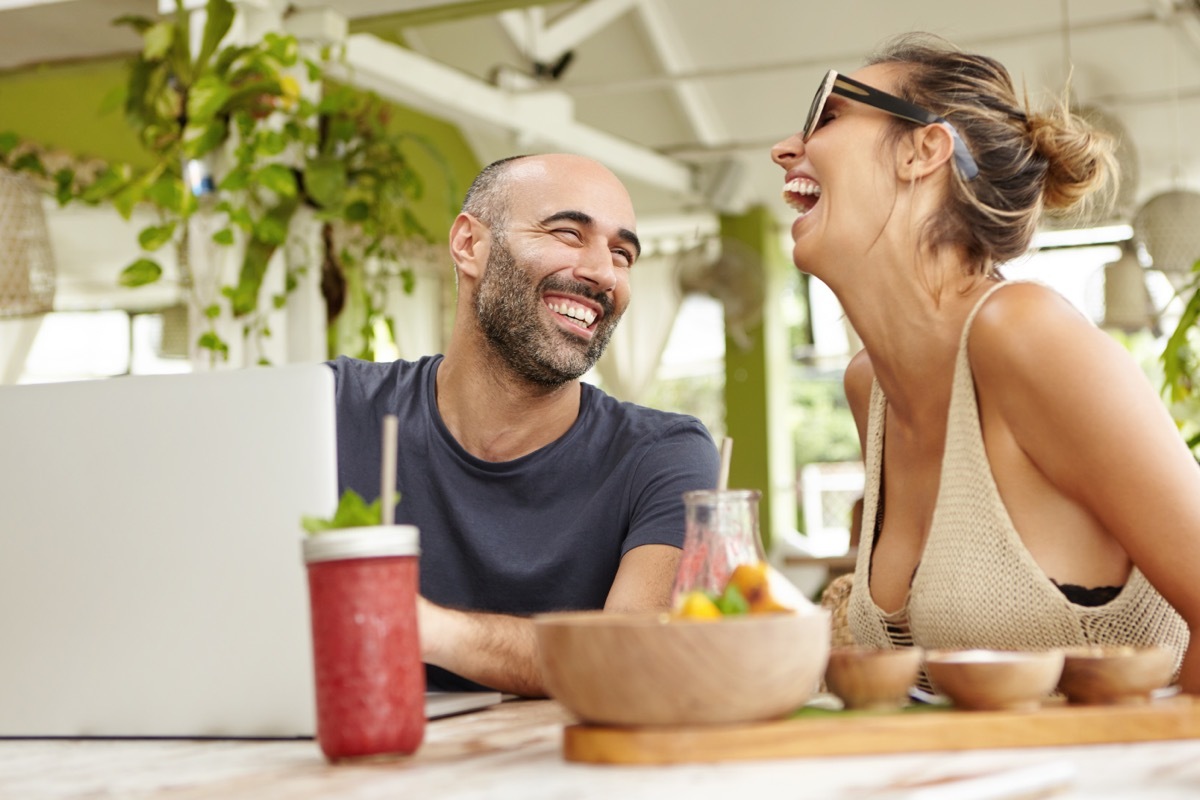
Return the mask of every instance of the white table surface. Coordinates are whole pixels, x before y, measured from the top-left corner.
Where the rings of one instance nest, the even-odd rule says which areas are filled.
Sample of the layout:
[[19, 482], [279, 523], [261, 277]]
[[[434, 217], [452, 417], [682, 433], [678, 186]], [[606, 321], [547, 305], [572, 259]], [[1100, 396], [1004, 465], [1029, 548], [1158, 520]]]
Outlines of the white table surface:
[[1073, 773], [1064, 791], [1053, 796], [1068, 798], [1150, 800], [1200, 798], [1200, 740], [1081, 746], [765, 760], [661, 766], [584, 765], [565, 762], [561, 750], [562, 729], [571, 717], [553, 701], [519, 701], [478, 712], [431, 722], [422, 748], [414, 756], [365, 764], [328, 765], [313, 741], [144, 740], [0, 740], [0, 799], [94, 798], [354, 798], [547, 798], [674, 798], [736, 800], [768, 798], [868, 798], [878, 800], [921, 797], [910, 784], [932, 781], [941, 791], [927, 800], [969, 800], [973, 797], [1010, 797], [1016, 795], [972, 793], [970, 783], [936, 783], [942, 779], [1041, 766]]

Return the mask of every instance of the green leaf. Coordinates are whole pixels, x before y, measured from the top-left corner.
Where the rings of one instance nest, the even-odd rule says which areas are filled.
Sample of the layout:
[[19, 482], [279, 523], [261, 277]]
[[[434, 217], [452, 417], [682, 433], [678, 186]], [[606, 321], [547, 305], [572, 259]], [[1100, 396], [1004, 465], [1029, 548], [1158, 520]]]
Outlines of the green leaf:
[[153, 20], [141, 15], [122, 15], [111, 22], [112, 25], [116, 27], [122, 26], [129, 27], [142, 36], [154, 24]]
[[202, 72], [209, 60], [231, 27], [235, 16], [234, 6], [227, 0], [209, 0], [206, 6], [206, 19], [200, 47], [195, 63], [195, 69], [197, 73]]
[[125, 106], [128, 94], [128, 87], [126, 83], [115, 87], [105, 94], [101, 101], [98, 111], [102, 116], [107, 115]]
[[215, 332], [209, 331], [202, 334], [198, 339], [197, 344], [200, 348], [209, 350], [227, 359], [229, 352], [228, 346]]
[[323, 69], [318, 63], [310, 59], [305, 59], [304, 63], [306, 70], [307, 77], [309, 81], [315, 83], [321, 80], [323, 76]]
[[134, 207], [144, 198], [145, 190], [141, 182], [130, 182], [113, 195], [110, 200], [122, 218], [127, 220], [131, 218]]
[[219, 317], [221, 312], [219, 304], [213, 303], [204, 308], [204, 314], [207, 319], [215, 319]]
[[143, 32], [143, 46], [142, 57], [148, 61], [160, 61], [168, 54], [175, 39], [176, 30], [175, 23], [171, 21], [162, 21], [152, 25]]
[[345, 220], [353, 222], [361, 222], [367, 219], [370, 213], [370, 207], [366, 202], [359, 200], [350, 204], [346, 207]]
[[126, 287], [136, 287], [151, 284], [157, 281], [161, 278], [163, 271], [160, 265], [153, 260], [146, 258], [140, 258], [124, 268], [119, 277], [119, 284]]
[[277, 246], [286, 242], [288, 231], [288, 221], [269, 215], [258, 221], [254, 228], [254, 236], [264, 243]]
[[54, 194], [57, 201], [60, 206], [66, 206], [74, 196], [74, 180], [75, 174], [73, 170], [68, 168], [62, 168], [56, 172], [54, 176], [55, 186]]
[[188, 92], [187, 97], [187, 113], [190, 125], [206, 124], [215, 117], [232, 95], [232, 90], [218, 75], [208, 74], [198, 79]]
[[[382, 524], [382, 506], [380, 498], [368, 505], [363, 498], [351, 489], [347, 489], [342, 495], [332, 518], [322, 518], [306, 515], [302, 517], [301, 524], [308, 533], [317, 534], [324, 531], [348, 528], [378, 526]], [[393, 495], [395, 503], [400, 501], [399, 492]]]
[[180, 180], [177, 176], [170, 174], [163, 174], [152, 184], [148, 187], [145, 193], [145, 199], [153, 203], [157, 206], [171, 212], [180, 213], [182, 209], [183, 188]]
[[40, 175], [46, 175], [46, 171], [39, 157], [35, 153], [29, 152], [21, 155], [12, 162], [10, 169], [14, 171], [25, 171]]
[[267, 156], [276, 156], [282, 153], [286, 148], [288, 144], [287, 140], [281, 132], [277, 131], [272, 130], [264, 132], [261, 136], [258, 146], [259, 152]]
[[749, 604], [737, 586], [729, 583], [721, 595], [713, 600], [723, 615], [736, 615], [749, 613]]
[[295, 37], [280, 34], [273, 32], [268, 32], [264, 37], [264, 43], [270, 56], [285, 67], [291, 67], [297, 62], [299, 53], [298, 42]]
[[163, 225], [147, 227], [140, 232], [138, 238], [139, 244], [143, 250], [153, 252], [170, 242], [175, 232], [177, 223], [173, 221]]
[[88, 203], [95, 203], [109, 198], [123, 187], [127, 181], [127, 177], [116, 170], [110, 168], [102, 171], [97, 177], [81, 194], [81, 199]]
[[240, 191], [244, 189], [249, 185], [250, 173], [247, 167], [239, 165], [233, 169], [231, 169], [219, 183], [218, 188], [224, 191]]
[[230, 208], [227, 212], [231, 223], [248, 232], [252, 230], [254, 226], [254, 222], [249, 211], [245, 208], [240, 207], [236, 208]]
[[308, 195], [319, 207], [334, 208], [339, 207], [347, 187], [347, 176], [345, 164], [341, 159], [330, 157], [318, 157], [308, 162], [304, 172], [304, 185]]
[[12, 131], [0, 132], [0, 157], [6, 157], [20, 144], [20, 137]]
[[1174, 331], [1169, 338], [1162, 352], [1161, 361], [1164, 371], [1164, 389], [1169, 390], [1170, 402], [1179, 402], [1185, 400], [1191, 391], [1191, 378], [1189, 366], [1190, 350], [1188, 339], [1189, 332], [1200, 320], [1200, 286], [1194, 291], [1183, 312]]
[[282, 164], [271, 164], [258, 170], [254, 174], [254, 179], [258, 184], [284, 198], [296, 197], [297, 191], [296, 177], [292, 169]]
[[184, 153], [190, 158], [198, 158], [214, 150], [224, 142], [228, 133], [227, 123], [222, 119], [218, 118], [210, 121], [200, 127], [189, 124], [184, 131]]
[[212, 239], [218, 244], [225, 246], [231, 246], [234, 242], [234, 232], [228, 227], [220, 230], [213, 234]]

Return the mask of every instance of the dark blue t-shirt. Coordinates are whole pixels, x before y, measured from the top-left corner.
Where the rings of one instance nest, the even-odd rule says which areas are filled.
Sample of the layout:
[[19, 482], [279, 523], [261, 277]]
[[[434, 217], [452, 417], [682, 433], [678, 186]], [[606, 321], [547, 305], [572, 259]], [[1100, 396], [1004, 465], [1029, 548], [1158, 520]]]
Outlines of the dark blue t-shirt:
[[[382, 417], [391, 412], [399, 421], [396, 522], [416, 525], [420, 531], [420, 587], [428, 600], [452, 608], [526, 616], [543, 611], [602, 608], [623, 554], [644, 543], [682, 546], [684, 533], [683, 492], [716, 486], [719, 458], [709, 433], [697, 419], [619, 401], [583, 383], [579, 417], [557, 441], [519, 459], [497, 463], [480, 460], [464, 450], [445, 427], [436, 406], [435, 379], [441, 356], [427, 356], [415, 362], [376, 363], [341, 357], [331, 363], [336, 375], [339, 492], [351, 487], [370, 502], [379, 496]], [[479, 688], [450, 673], [430, 667], [428, 676], [431, 688]]]

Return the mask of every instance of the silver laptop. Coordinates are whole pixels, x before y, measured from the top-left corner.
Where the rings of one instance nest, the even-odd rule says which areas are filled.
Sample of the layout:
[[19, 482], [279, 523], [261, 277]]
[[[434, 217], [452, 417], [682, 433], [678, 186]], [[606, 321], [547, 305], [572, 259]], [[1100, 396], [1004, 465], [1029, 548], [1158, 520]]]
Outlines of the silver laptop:
[[322, 364], [164, 376], [126, 377], [96, 381], [0, 387], [0, 736], [304, 736], [315, 731], [307, 590], [300, 551], [301, 514], [330, 515], [337, 501], [332, 372]]

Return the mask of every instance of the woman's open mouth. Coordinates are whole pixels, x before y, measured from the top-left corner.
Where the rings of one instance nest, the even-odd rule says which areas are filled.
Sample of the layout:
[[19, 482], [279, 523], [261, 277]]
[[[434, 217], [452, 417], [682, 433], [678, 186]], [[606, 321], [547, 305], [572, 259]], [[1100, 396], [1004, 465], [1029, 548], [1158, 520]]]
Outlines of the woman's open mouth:
[[806, 216], [816, 205], [821, 195], [821, 186], [811, 179], [796, 177], [787, 182], [783, 188], [782, 195], [786, 203], [798, 213], [800, 217]]

